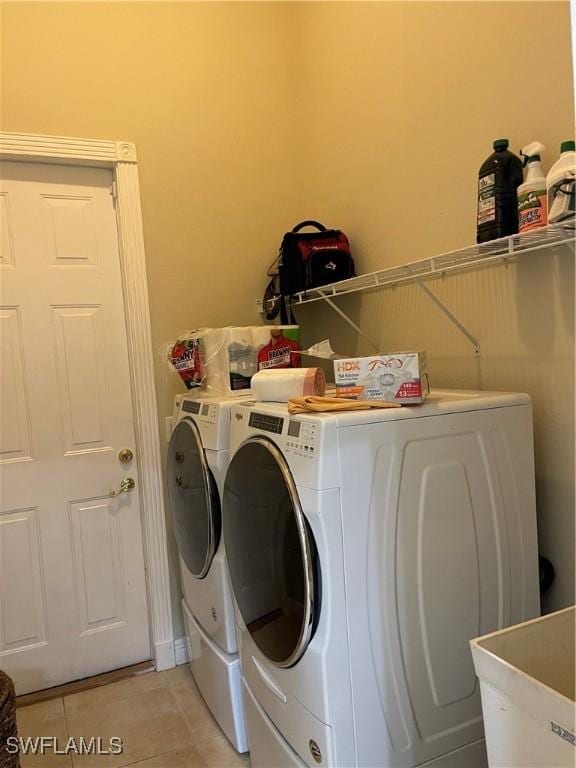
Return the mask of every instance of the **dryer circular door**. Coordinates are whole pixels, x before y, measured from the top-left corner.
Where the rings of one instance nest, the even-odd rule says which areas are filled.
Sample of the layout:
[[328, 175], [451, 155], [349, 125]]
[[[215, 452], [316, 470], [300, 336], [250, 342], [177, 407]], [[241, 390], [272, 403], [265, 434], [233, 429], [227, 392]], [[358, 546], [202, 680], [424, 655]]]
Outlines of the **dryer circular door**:
[[206, 576], [219, 543], [221, 525], [219, 496], [215, 481], [207, 463], [198, 428], [192, 419], [184, 418], [175, 427], [170, 440], [168, 454], [168, 484], [170, 504], [176, 538], [181, 558], [192, 575], [200, 579]]
[[294, 481], [286, 460], [275, 444], [263, 437], [253, 437], [242, 445], [231, 460], [226, 477], [223, 499], [223, 520], [226, 554], [235, 598], [244, 623], [261, 652], [274, 664], [281, 667], [291, 667], [301, 658], [315, 630], [320, 608], [320, 570], [312, 533], [303, 513]]

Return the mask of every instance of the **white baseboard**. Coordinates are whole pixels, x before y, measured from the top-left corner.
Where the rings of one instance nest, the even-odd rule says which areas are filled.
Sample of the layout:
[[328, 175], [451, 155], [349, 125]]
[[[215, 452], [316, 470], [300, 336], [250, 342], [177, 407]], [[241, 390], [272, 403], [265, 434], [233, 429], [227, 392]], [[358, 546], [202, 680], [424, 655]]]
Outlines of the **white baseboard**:
[[183, 664], [188, 663], [190, 659], [190, 653], [189, 642], [187, 638], [183, 637], [184, 638], [179, 638], [174, 641], [175, 663], [177, 666]]
[[175, 644], [173, 640], [168, 640], [154, 645], [154, 659], [156, 671], [161, 671], [173, 668], [176, 664], [175, 655]]

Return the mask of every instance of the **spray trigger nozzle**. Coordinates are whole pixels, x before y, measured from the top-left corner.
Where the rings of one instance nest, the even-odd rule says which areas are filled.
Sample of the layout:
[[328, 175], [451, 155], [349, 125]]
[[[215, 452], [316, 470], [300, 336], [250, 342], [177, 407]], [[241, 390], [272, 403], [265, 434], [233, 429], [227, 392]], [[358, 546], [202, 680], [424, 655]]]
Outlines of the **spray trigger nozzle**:
[[524, 168], [527, 165], [531, 158], [541, 156], [539, 155], [547, 149], [542, 143], [536, 141], [524, 146], [520, 151], [520, 155], [523, 157], [523, 164]]

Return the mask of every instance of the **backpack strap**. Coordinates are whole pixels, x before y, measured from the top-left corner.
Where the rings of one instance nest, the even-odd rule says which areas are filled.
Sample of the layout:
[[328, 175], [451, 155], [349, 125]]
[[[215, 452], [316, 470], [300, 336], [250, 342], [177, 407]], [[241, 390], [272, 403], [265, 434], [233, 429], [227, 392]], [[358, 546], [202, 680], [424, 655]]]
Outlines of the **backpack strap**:
[[286, 297], [282, 293], [279, 300], [280, 306], [280, 323], [283, 325], [293, 325], [297, 324], [292, 310], [292, 297]]
[[326, 231], [326, 227], [320, 223], [316, 221], [312, 220], [304, 220], [292, 228], [292, 233], [298, 233], [302, 229], [306, 227], [314, 227], [322, 232]]

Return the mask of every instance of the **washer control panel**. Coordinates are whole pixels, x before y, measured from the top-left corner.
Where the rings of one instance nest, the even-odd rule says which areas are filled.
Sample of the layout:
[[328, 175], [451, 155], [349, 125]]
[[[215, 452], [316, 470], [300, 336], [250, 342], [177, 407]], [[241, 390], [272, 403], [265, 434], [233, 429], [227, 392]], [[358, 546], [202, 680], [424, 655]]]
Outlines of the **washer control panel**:
[[284, 418], [256, 412], [251, 412], [249, 419], [249, 426], [260, 431], [271, 432], [277, 434], [282, 434], [285, 420]]
[[213, 404], [203, 403], [199, 414], [197, 420], [205, 424], [215, 424], [217, 416], [217, 405]]
[[313, 423], [297, 420], [290, 420], [286, 434], [286, 452], [295, 454], [306, 458], [313, 459], [318, 449], [317, 425]]
[[193, 414], [196, 416], [196, 421], [205, 424], [216, 424], [217, 409], [217, 405], [194, 400], [183, 399], [180, 411]]

